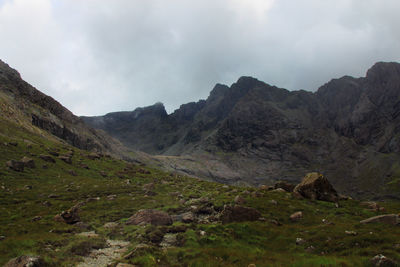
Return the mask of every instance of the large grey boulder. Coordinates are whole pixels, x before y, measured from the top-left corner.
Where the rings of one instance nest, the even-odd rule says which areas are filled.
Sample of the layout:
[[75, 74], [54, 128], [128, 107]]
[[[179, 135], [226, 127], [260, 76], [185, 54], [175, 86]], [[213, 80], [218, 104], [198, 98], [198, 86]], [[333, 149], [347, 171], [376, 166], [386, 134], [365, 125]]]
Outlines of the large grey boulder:
[[329, 182], [328, 179], [319, 173], [314, 172], [312, 173], [308, 173], [303, 179], [301, 183], [296, 186], [293, 190], [294, 194], [298, 194], [305, 198], [314, 200], [318, 200], [334, 202], [338, 202], [338, 196], [337, 192]]

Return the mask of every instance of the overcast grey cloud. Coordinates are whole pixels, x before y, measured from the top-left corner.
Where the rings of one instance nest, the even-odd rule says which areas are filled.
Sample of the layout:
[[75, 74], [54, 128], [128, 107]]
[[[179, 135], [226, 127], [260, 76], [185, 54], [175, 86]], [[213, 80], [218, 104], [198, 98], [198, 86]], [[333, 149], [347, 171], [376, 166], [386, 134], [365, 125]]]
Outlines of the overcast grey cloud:
[[292, 90], [303, 89], [314, 91], [329, 79], [346, 75], [363, 76], [368, 68], [377, 61], [400, 61], [400, 33], [398, 29], [400, 22], [400, 1], [394, 0], [175, 0], [0, 0], [0, 58], [21, 72], [23, 78], [40, 90], [52, 96], [78, 115], [98, 115], [113, 111], [128, 110], [162, 101], [170, 112], [187, 102], [207, 97], [215, 83], [231, 84], [244, 75], [250, 75], [271, 84]]

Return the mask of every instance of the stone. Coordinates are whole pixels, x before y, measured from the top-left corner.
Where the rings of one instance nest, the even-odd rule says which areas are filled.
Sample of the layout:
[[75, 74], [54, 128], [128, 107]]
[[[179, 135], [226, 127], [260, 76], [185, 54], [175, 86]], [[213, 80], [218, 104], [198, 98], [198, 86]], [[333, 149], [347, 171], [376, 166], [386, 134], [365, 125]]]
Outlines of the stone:
[[77, 176], [77, 175], [76, 171], [71, 169], [71, 170], [66, 171], [72, 176]]
[[19, 257], [11, 259], [10, 261], [6, 263], [3, 267], [41, 267], [46, 266], [45, 263], [40, 257], [36, 256], [30, 256], [24, 255]]
[[43, 218], [40, 216], [36, 216], [32, 218], [32, 220], [33, 222], [41, 220]]
[[97, 153], [93, 152], [89, 154], [88, 155], [87, 157], [92, 160], [101, 159], [101, 155]]
[[80, 218], [78, 214], [80, 206], [79, 202], [78, 204], [69, 209], [69, 210], [61, 212], [60, 214], [55, 216], [54, 219], [57, 221], [63, 221], [68, 224], [74, 224], [80, 221]]
[[261, 216], [261, 213], [255, 209], [250, 207], [246, 207], [238, 205], [233, 206], [227, 205], [226, 205], [221, 213], [220, 218], [223, 224], [224, 223], [237, 222], [250, 221], [254, 221], [258, 220]]
[[380, 223], [392, 225], [396, 225], [400, 224], [400, 222], [399, 215], [395, 214], [385, 214], [387, 215], [383, 215], [375, 216], [361, 221], [359, 222], [363, 224], [374, 223]]
[[115, 266], [118, 267], [137, 267], [137, 265], [135, 265], [124, 263], [119, 263]]
[[68, 156], [66, 156], [62, 155], [64, 156], [59, 156], [58, 158], [68, 164], [72, 164], [72, 158]]
[[147, 191], [151, 191], [155, 189], [155, 184], [153, 183], [147, 183], [149, 184], [145, 184], [142, 186], [143, 190]]
[[142, 209], [137, 212], [137, 213], [130, 217], [126, 223], [128, 225], [142, 225], [146, 224], [159, 225], [171, 225], [173, 222], [171, 216], [167, 213], [159, 210], [149, 209]]
[[181, 214], [182, 222], [186, 223], [190, 223], [194, 221], [195, 220], [195, 216], [194, 216], [193, 212], [188, 212]]
[[278, 188], [271, 191], [271, 192], [286, 193], [288, 192], [284, 189], [282, 188]]
[[109, 176], [108, 175], [105, 171], [100, 171], [100, 175], [105, 178]]
[[34, 168], [36, 167], [35, 164], [34, 160], [30, 158], [25, 156], [25, 157], [22, 158], [21, 161], [24, 165], [24, 167], [29, 168]]
[[91, 231], [89, 232], [82, 232], [77, 234], [78, 236], [90, 238], [96, 238], [100, 236], [94, 232], [96, 231]]
[[0, 237], [0, 241], [4, 240], [6, 237], [2, 235]]
[[237, 195], [234, 199], [235, 204], [242, 205], [246, 203], [246, 200], [242, 197], [239, 195]]
[[162, 241], [161, 240], [160, 246], [163, 247], [167, 247], [176, 246], [177, 242], [177, 238], [176, 234], [165, 234]]
[[274, 188], [276, 189], [281, 188], [285, 190], [287, 192], [293, 192], [293, 191], [295, 187], [296, 186], [292, 184], [285, 181], [277, 181], [279, 182], [275, 183]]
[[302, 238], [296, 238], [296, 245], [302, 245], [306, 243], [306, 241]]
[[381, 254], [377, 254], [379, 255], [374, 256], [370, 261], [373, 266], [391, 267], [395, 267], [398, 266], [396, 262], [393, 260]]
[[119, 225], [118, 223], [114, 222], [109, 222], [105, 224], [102, 226], [106, 229], [114, 229], [118, 227]]
[[25, 167], [24, 163], [20, 161], [10, 160], [11, 161], [7, 161], [6, 164], [7, 167], [15, 171], [22, 172], [24, 171], [24, 165]]
[[347, 231], [346, 229], [345, 234], [347, 235], [356, 236], [357, 234], [357, 232], [353, 231]]
[[41, 154], [40, 153], [39, 158], [47, 162], [54, 163], [56, 162], [54, 158], [49, 155]]
[[301, 211], [297, 211], [299, 212], [296, 212], [291, 215], [290, 216], [290, 220], [294, 222], [301, 220], [303, 217], [303, 213]]
[[273, 205], [277, 205], [279, 203], [275, 200], [270, 200], [269, 203]]
[[371, 201], [367, 201], [365, 202], [361, 202], [360, 205], [369, 209], [373, 211], [379, 211], [380, 209], [380, 205], [378, 203]]
[[333, 202], [338, 202], [338, 195], [336, 191], [326, 178], [322, 174], [314, 172], [315, 173], [309, 173], [303, 178], [302, 182], [295, 187], [293, 191], [298, 193], [304, 197], [309, 199], [316, 200], [328, 201]]

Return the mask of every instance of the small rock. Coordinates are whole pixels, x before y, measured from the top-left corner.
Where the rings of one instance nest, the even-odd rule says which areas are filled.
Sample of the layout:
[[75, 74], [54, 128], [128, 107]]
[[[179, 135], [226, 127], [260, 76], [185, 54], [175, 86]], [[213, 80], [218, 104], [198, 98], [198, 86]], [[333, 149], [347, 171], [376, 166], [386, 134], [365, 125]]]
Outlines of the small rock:
[[315, 247], [311, 245], [312, 246], [307, 247], [305, 250], [306, 252], [311, 253], [315, 251]]
[[222, 188], [227, 189], [229, 189], [229, 186], [227, 185], [223, 185]]
[[68, 173], [72, 176], [77, 176], [77, 175], [76, 171], [71, 169], [72, 170], [68, 170]]
[[296, 212], [291, 215], [290, 216], [290, 220], [294, 222], [301, 220], [303, 217], [303, 213], [301, 211], [297, 211], [299, 212]]
[[102, 226], [106, 229], [114, 229], [118, 227], [119, 225], [118, 223], [114, 222], [109, 222], [105, 224]]
[[237, 195], [234, 200], [235, 204], [242, 205], [246, 203], [246, 200], [239, 195]]
[[348, 235], [356, 236], [358, 234], [354, 231], [347, 231], [346, 229], [345, 234]]
[[126, 263], [118, 263], [116, 267], [137, 267], [137, 265], [128, 264]]
[[47, 196], [49, 197], [47, 198], [51, 198], [54, 199], [55, 198], [59, 198], [60, 196], [55, 194], [51, 194]]
[[271, 191], [272, 192], [286, 193], [288, 192], [284, 189], [282, 188], [278, 188]]
[[0, 236], [0, 241], [4, 240], [6, 237], [4, 236]]
[[33, 187], [30, 185], [25, 185], [24, 188], [26, 190], [32, 190]]
[[32, 221], [35, 221], [33, 222], [41, 220], [43, 218], [40, 216], [34, 216], [36, 217], [32, 218]]
[[282, 224], [278, 221], [274, 219], [270, 219], [269, 222], [269, 223], [273, 224], [277, 226], [281, 226]]
[[275, 183], [274, 188], [276, 189], [281, 188], [285, 190], [287, 192], [293, 192], [293, 190], [295, 187], [296, 186], [285, 181], [277, 181], [279, 182]]
[[25, 166], [23, 162], [19, 161], [11, 160], [9, 161], [7, 161], [6, 164], [7, 167], [15, 171], [21, 172], [24, 171], [24, 166]]
[[250, 264], [246, 267], [256, 267], [256, 265], [254, 264]]
[[303, 239], [301, 238], [296, 238], [296, 245], [303, 245], [303, 244], [307, 242]]
[[68, 156], [62, 155], [64, 156], [59, 156], [58, 158], [68, 164], [72, 164], [72, 158]]
[[161, 247], [167, 247], [176, 246], [177, 241], [177, 237], [176, 234], [165, 234], [160, 244]]
[[49, 207], [52, 206], [51, 202], [47, 201], [44, 201], [43, 203], [42, 201], [42, 205]]
[[155, 184], [153, 183], [148, 183], [150, 184], [145, 184], [142, 186], [143, 190], [147, 191], [151, 191], [155, 189]]
[[201, 237], [202, 236], [205, 236], [206, 234], [206, 232], [202, 230], [201, 229], [199, 233]]
[[186, 223], [190, 223], [194, 221], [195, 220], [195, 216], [194, 216], [193, 212], [187, 212], [182, 214], [181, 213], [182, 218], [182, 222]]
[[83, 232], [76, 234], [79, 236], [90, 238], [96, 238], [100, 236], [93, 231], [89, 231], [91, 232]]
[[108, 195], [107, 198], [109, 200], [113, 200], [117, 198], [117, 195], [113, 194], [112, 195]]
[[55, 159], [50, 156], [50, 155], [41, 154], [40, 153], [39, 158], [47, 162], [54, 163], [56, 162]]
[[3, 267], [40, 267], [45, 266], [45, 264], [43, 260], [40, 257], [36, 256], [28, 256], [24, 255], [16, 258], [11, 259], [10, 261], [6, 263]]
[[396, 262], [393, 260], [381, 254], [377, 254], [379, 255], [374, 256], [370, 261], [373, 266], [377, 266], [394, 267], [398, 266]]
[[89, 154], [88, 155], [87, 157], [92, 160], [101, 159], [101, 155], [97, 153], [94, 152]]
[[23, 157], [21, 160], [21, 161], [24, 165], [24, 167], [31, 168], [35, 168], [35, 163], [33, 159], [27, 157]]
[[18, 143], [16, 142], [9, 142], [8, 145], [14, 146], [18, 146]]
[[81, 203], [79, 203], [77, 204], [68, 210], [66, 211], [64, 211], [60, 214], [55, 216], [54, 219], [56, 221], [63, 221], [68, 224], [74, 224], [80, 221], [80, 218], [78, 214]]

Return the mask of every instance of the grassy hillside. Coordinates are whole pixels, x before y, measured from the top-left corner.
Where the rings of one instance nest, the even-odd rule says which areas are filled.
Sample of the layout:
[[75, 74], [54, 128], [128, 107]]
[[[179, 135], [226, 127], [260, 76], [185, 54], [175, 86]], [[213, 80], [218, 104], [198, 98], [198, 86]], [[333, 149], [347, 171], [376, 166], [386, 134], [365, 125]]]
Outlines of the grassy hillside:
[[[380, 224], [360, 225], [360, 220], [382, 213], [369, 210], [354, 200], [340, 201], [338, 209], [334, 203], [295, 199], [290, 193], [269, 191], [252, 188], [234, 187], [166, 173], [144, 165], [130, 163], [104, 156], [99, 159], [90, 159], [90, 153], [70, 146], [56, 139], [43, 138], [41, 131], [33, 133], [9, 121], [0, 120], [0, 237], [0, 266], [10, 259], [22, 255], [41, 255], [50, 266], [75, 266], [92, 249], [104, 247], [108, 238], [129, 241], [128, 251], [123, 255], [132, 254], [118, 261], [144, 266], [247, 266], [251, 263], [260, 266], [367, 266], [370, 258], [380, 253], [400, 262], [400, 227]], [[211, 208], [218, 214], [226, 204], [232, 204], [236, 195], [240, 195], [247, 201], [243, 205], [257, 209], [265, 219], [259, 221], [222, 224], [217, 218], [189, 223], [175, 222], [170, 226], [143, 226], [125, 225], [126, 220], [140, 209], [157, 209], [176, 215], [195, 208]], [[83, 203], [79, 215], [83, 223], [78, 226], [55, 221], [54, 216], [78, 203]], [[9, 160], [19, 160], [25, 156], [35, 161], [35, 168], [25, 168], [22, 173], [8, 169], [5, 164]], [[73, 154], [71, 165], [53, 155], [55, 163], [45, 162], [38, 155], [51, 153]], [[379, 203], [386, 208], [384, 213], [400, 213], [400, 204], [395, 202]], [[177, 239], [173, 246], [160, 247], [160, 242], [166, 234]], [[303, 211], [303, 219], [293, 223], [288, 216], [297, 211]], [[92, 238], [76, 234], [94, 230], [99, 236]], [[154, 187], [148, 193], [142, 186], [154, 182]], [[103, 226], [109, 222], [117, 222], [112, 228]], [[304, 242], [295, 243], [297, 238], [301, 238]], [[348, 234], [344, 231], [355, 231]]]

